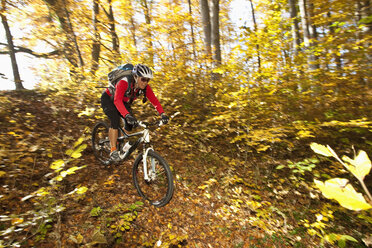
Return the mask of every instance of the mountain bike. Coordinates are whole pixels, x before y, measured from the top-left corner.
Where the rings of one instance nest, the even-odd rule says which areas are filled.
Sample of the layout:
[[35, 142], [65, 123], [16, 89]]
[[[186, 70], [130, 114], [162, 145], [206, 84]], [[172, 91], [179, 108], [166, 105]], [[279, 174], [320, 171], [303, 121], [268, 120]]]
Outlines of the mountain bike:
[[[150, 127], [160, 127], [164, 123], [160, 120], [151, 123], [139, 121], [136, 125], [144, 129], [141, 131], [130, 134], [124, 131], [122, 126], [119, 127], [119, 136], [117, 140], [117, 148], [119, 152], [120, 159], [119, 163], [125, 160], [142, 144], [143, 148], [135, 160], [133, 166], [132, 171], [133, 181], [139, 195], [156, 207], [161, 207], [167, 204], [172, 198], [174, 190], [173, 176], [170, 167], [164, 158], [156, 152], [154, 150], [150, 142]], [[105, 122], [98, 122], [94, 127], [92, 133], [92, 144], [94, 155], [100, 162], [106, 166], [111, 165], [110, 154], [110, 143], [108, 135], [109, 125]], [[129, 138], [139, 136], [133, 145], [129, 145]]]

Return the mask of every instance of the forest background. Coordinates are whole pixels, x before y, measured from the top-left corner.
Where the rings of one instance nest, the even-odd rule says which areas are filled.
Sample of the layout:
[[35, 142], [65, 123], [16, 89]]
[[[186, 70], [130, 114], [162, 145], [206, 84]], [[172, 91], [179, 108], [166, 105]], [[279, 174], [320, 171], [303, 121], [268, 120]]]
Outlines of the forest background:
[[[371, 5], [370, 0], [299, 0], [247, 1], [251, 14], [251, 25], [236, 28], [231, 20], [230, 1], [96, 0], [1, 0], [1, 17], [8, 43], [1, 43], [1, 54], [10, 56], [16, 91], [3, 91], [0, 98], [1, 138], [1, 225], [1, 246], [71, 247], [76, 246], [140, 246], [241, 247], [292, 247], [347, 246], [364, 247], [370, 245], [372, 216], [368, 191], [371, 187], [370, 166], [371, 138]], [[139, 204], [131, 207], [139, 211], [123, 229], [118, 229], [120, 205], [136, 203], [135, 192], [120, 189], [129, 187], [121, 170], [101, 168], [93, 158], [89, 146], [89, 134], [95, 121], [105, 118], [100, 108], [99, 98], [103, 87], [107, 85], [107, 73], [118, 65], [126, 62], [147, 64], [155, 70], [155, 77], [151, 85], [169, 116], [177, 114], [167, 127], [159, 131], [156, 140], [176, 175], [176, 193], [171, 203], [162, 210]], [[337, 187], [342, 190], [352, 184], [358, 192], [366, 192], [356, 197], [368, 207], [355, 206], [344, 208], [345, 204], [325, 199], [319, 190], [319, 182], [339, 177], [346, 178], [350, 183], [341, 182]], [[35, 73], [40, 79], [32, 91], [24, 91], [15, 54], [23, 52], [46, 60], [34, 67]], [[366, 170], [359, 174], [336, 160], [316, 155], [310, 148], [310, 142], [329, 144], [337, 153], [356, 158], [349, 163], [361, 162]], [[147, 118], [156, 114], [149, 105], [136, 104], [136, 117]], [[63, 159], [66, 171], [57, 183], [47, 179], [52, 175], [62, 176], [55, 162]], [[22, 37], [13, 39], [12, 32], [14, 28], [22, 32]]]

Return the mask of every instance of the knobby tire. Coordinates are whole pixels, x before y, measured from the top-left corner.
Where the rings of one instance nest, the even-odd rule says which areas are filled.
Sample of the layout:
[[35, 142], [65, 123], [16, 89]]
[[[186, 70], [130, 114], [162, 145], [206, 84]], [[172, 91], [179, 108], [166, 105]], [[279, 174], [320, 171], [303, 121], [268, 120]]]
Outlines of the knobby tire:
[[[171, 199], [173, 195], [174, 189], [173, 178], [172, 173], [169, 166], [165, 160], [159, 154], [152, 150], [150, 150], [147, 156], [148, 164], [147, 166], [149, 172], [151, 168], [151, 159], [149, 158], [154, 158], [157, 162], [157, 172], [161, 171], [160, 174], [155, 181], [151, 182], [145, 182], [143, 172], [143, 153], [139, 154], [134, 163], [133, 168], [133, 176], [134, 184], [140, 196], [147, 200], [153, 205], [157, 207], [161, 207], [167, 204]], [[160, 189], [161, 184], [166, 184], [162, 189]], [[165, 176], [166, 177], [162, 180], [161, 176]], [[159, 190], [160, 193], [155, 191]]]
[[[92, 133], [92, 146], [93, 152], [95, 156], [102, 164], [107, 165], [110, 163], [110, 144], [108, 138], [108, 133], [109, 127], [107, 123], [103, 122], [98, 122], [94, 127]], [[99, 142], [103, 140], [107, 140], [104, 144]]]

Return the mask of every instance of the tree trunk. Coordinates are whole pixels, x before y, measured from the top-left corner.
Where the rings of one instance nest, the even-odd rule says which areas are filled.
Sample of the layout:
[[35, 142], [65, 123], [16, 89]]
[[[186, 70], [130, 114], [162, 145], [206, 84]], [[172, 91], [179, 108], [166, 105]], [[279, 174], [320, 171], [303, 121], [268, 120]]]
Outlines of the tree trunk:
[[[363, 1], [362, 16], [362, 20], [366, 20], [372, 16], [372, 0], [365, 0]], [[367, 36], [371, 36], [372, 34], [372, 22], [370, 18], [369, 21], [363, 21], [363, 22], [366, 26], [364, 32], [365, 35]], [[366, 53], [367, 64], [371, 65], [372, 63], [372, 56], [370, 53]], [[364, 44], [365, 47], [369, 47], [371, 46], [371, 42], [366, 42], [368, 43]], [[370, 82], [366, 84], [370, 86], [371, 84], [371, 82]]]
[[67, 21], [70, 29], [72, 33], [75, 49], [77, 53], [79, 61], [79, 66], [81, 69], [84, 65], [83, 59], [79, 48], [76, 35], [73, 29], [73, 26], [70, 17], [69, 12], [66, 5], [66, 2], [64, 2], [64, 8], [66, 15]]
[[201, 11], [202, 17], [202, 21], [204, 33], [204, 38], [206, 49], [206, 53], [208, 57], [210, 57], [212, 53], [211, 44], [211, 38], [212, 40], [211, 33], [211, 26], [210, 13], [208, 0], [200, 0]]
[[9, 26], [7, 20], [5, 13], [5, 2], [6, 1], [2, 0], [2, 9], [1, 7], [0, 13], [2, 21], [6, 35], [8, 45], [9, 55], [10, 55], [13, 72], [14, 80], [16, 88], [16, 90], [20, 90], [24, 89], [20, 76], [16, 59], [14, 45], [13, 40]]
[[[317, 44], [318, 34], [316, 26], [312, 21], [312, 17], [314, 16], [314, 7], [312, 3], [308, 0], [309, 2], [308, 4], [307, 19], [309, 27], [310, 38], [311, 38], [310, 42], [310, 46], [313, 46]], [[319, 61], [319, 56], [316, 55], [312, 53], [311, 55], [310, 53], [311, 67], [313, 69], [318, 69], [320, 68]]]
[[372, 31], [372, 23], [371, 21], [367, 21], [368, 17], [372, 15], [372, 5], [371, 0], [357, 0], [356, 5], [356, 15], [358, 23], [359, 24], [361, 23], [365, 25], [364, 29], [363, 27], [363, 32], [367, 34], [370, 34]]
[[109, 21], [110, 33], [112, 41], [112, 46], [114, 57], [114, 59], [115, 63], [119, 61], [120, 61], [120, 45], [118, 36], [116, 32], [115, 24], [115, 20], [112, 5], [112, 0], [108, 0], [109, 6], [109, 12], [105, 14], [107, 14]]
[[307, 16], [306, 11], [306, 0], [299, 0], [299, 6], [301, 19], [301, 23], [303, 34], [305, 48], [309, 48], [310, 46], [310, 34], [308, 26]]
[[131, 28], [130, 29], [133, 42], [133, 44], [136, 50], [137, 50], [137, 44], [136, 29], [135, 21], [133, 17], [132, 16], [130, 20], [131, 26]]
[[[250, 0], [251, 11], [252, 13], [252, 18], [254, 26], [254, 31], [257, 32], [257, 24], [255, 14], [254, 8], [252, 0]], [[261, 68], [261, 64], [260, 49], [259, 44], [256, 44], [257, 58], [258, 72], [260, 72]]]
[[190, 26], [192, 42], [192, 50], [193, 58], [196, 59], [196, 45], [194, 31], [194, 26], [192, 16], [192, 9], [191, 0], [188, 0], [189, 13], [190, 17]]
[[[362, 10], [362, 16], [363, 18], [367, 18], [371, 16], [372, 14], [372, 0], [364, 0], [363, 2], [364, 4]], [[369, 35], [371, 35], [372, 31], [372, 23], [370, 20], [369, 22], [364, 25], [366, 25], [366, 29], [365, 32]]]
[[212, 0], [212, 19], [211, 28], [212, 34], [211, 39], [212, 37], [213, 55], [213, 59], [217, 66], [221, 65], [221, 59], [222, 61], [221, 54], [220, 41], [219, 22], [219, 0]]
[[296, 0], [289, 0], [290, 8], [290, 16], [292, 20], [291, 31], [292, 29], [293, 45], [293, 50], [296, 56], [299, 52], [300, 41], [299, 28], [297, 12]]
[[[341, 71], [342, 67], [342, 63], [341, 58], [338, 54], [339, 50], [338, 52], [337, 46], [332, 53], [335, 55], [333, 56], [335, 61], [337, 70], [340, 71]], [[330, 22], [328, 25], [329, 25], [329, 30], [331, 35], [335, 35], [334, 27], [331, 25], [334, 24]], [[327, 13], [327, 16], [330, 20], [331, 18], [331, 13], [329, 10]]]
[[141, 0], [141, 4], [143, 8], [144, 12], [145, 20], [147, 26], [146, 29], [146, 36], [148, 48], [148, 54], [151, 67], [154, 63], [154, 53], [152, 37], [151, 26], [151, 20], [150, 11], [147, 0]]
[[135, 20], [133, 16], [133, 6], [132, 1], [129, 1], [129, 6], [132, 11], [130, 14], [129, 12], [130, 16], [129, 20], [130, 26], [130, 31], [133, 43], [133, 45], [135, 49], [136, 53], [135, 55], [139, 55], [137, 53], [138, 49], [137, 48], [137, 43], [136, 28], [136, 24]]
[[98, 28], [99, 19], [98, 21], [99, 9], [99, 0], [93, 0], [93, 24], [94, 34], [92, 48], [92, 57], [91, 72], [94, 76], [99, 66], [99, 61], [101, 48], [100, 43], [100, 36]]
[[314, 7], [312, 3], [310, 3], [308, 4], [307, 19], [309, 27], [309, 31], [311, 39], [316, 40], [317, 40], [318, 36], [318, 31], [317, 33], [316, 25], [311, 21], [313, 16], [314, 16]]
[[301, 18], [301, 22], [303, 33], [304, 41], [304, 45], [305, 49], [308, 53], [308, 65], [310, 69], [310, 70], [314, 70], [317, 68], [315, 56], [309, 51], [311, 46], [311, 38], [309, 28], [309, 23], [307, 9], [307, 5], [306, 0], [299, 0], [299, 6]]
[[[372, 0], [359, 0], [357, 3], [357, 16], [358, 24], [363, 24], [364, 26], [362, 33], [358, 36], [368, 36], [372, 35], [372, 23], [370, 19], [372, 15]], [[372, 55], [368, 54], [366, 54], [368, 61], [369, 65], [371, 63]], [[370, 46], [370, 42], [366, 43], [368, 44], [364, 44], [364, 46], [368, 47]]]
[[[371, 35], [372, 27], [372, 23], [370, 19], [372, 10], [371, 7], [371, 0], [356, 0], [356, 17], [357, 25], [364, 25], [363, 29], [359, 30], [361, 31], [356, 32], [356, 37], [358, 41], [360, 41], [366, 37], [372, 36]], [[365, 75], [359, 75], [360, 79], [359, 80], [362, 85], [369, 87], [371, 83]], [[370, 65], [372, 62], [372, 56], [371, 54], [367, 52], [368, 53], [364, 53], [365, 64]], [[371, 47], [371, 42], [367, 41], [362, 43], [364, 44], [363, 45], [368, 52], [369, 49], [367, 48]]]
[[[194, 26], [192, 9], [192, 5], [191, 0], [188, 0], [188, 8], [190, 17], [189, 22], [191, 34], [192, 47], [193, 61], [197, 64], [196, 59], [197, 61], [196, 46], [195, 35], [194, 30]], [[193, 94], [195, 97], [195, 99], [199, 99], [198, 98], [197, 86], [200, 84], [195, 80], [192, 80], [193, 90]], [[194, 73], [193, 71], [192, 73], [194, 77], [200, 79]]]

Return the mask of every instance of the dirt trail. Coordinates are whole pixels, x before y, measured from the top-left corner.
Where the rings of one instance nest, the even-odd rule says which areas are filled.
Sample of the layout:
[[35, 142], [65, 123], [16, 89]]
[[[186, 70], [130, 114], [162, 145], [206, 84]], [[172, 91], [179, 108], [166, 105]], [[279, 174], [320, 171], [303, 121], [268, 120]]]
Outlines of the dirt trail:
[[[178, 153], [155, 143], [156, 149], [165, 157], [173, 169], [175, 181], [175, 193], [170, 203], [163, 208], [156, 208], [146, 203], [134, 211], [128, 210], [128, 206], [142, 200], [138, 195], [132, 182], [131, 171], [135, 155], [121, 165], [106, 167], [100, 165], [95, 159], [89, 145], [76, 165], [87, 167], [68, 177], [61, 182], [60, 194], [66, 194], [80, 185], [89, 188], [84, 197], [67, 199], [64, 203], [65, 210], [55, 217], [51, 227], [39, 243], [35, 243], [31, 238], [28, 242], [29, 246], [35, 245], [39, 247], [92, 247], [95, 242], [98, 247], [243, 247], [267, 247], [273, 247], [273, 243], [269, 241], [261, 242], [265, 235], [262, 229], [249, 225], [246, 220], [256, 212], [240, 207], [231, 190], [235, 184], [247, 189], [250, 187], [235, 180], [229, 184], [221, 181], [223, 177], [235, 174], [228, 166], [216, 168], [216, 164], [208, 164], [197, 158], [198, 155], [185, 157], [182, 151]], [[10, 100], [9, 105], [1, 110], [2, 145], [7, 149], [18, 149], [20, 154], [2, 155], [6, 165], [8, 175], [12, 174], [14, 182], [10, 193], [3, 188], [1, 194], [5, 195], [6, 204], [2, 206], [3, 213], [10, 213], [17, 207], [16, 213], [32, 208], [31, 202], [19, 202], [20, 198], [48, 184], [44, 175], [50, 172], [49, 166], [51, 162], [64, 156], [65, 149], [79, 137], [87, 124], [83, 118], [79, 118], [68, 106], [60, 106], [48, 100], [47, 96], [31, 92], [22, 93], [12, 92], [8, 94], [3, 92], [3, 96]], [[123, 224], [122, 216], [131, 213], [134, 217], [123, 230], [112, 227], [119, 223]], [[5, 186], [9, 184], [9, 179], [1, 178]], [[93, 217], [92, 209], [101, 211]], [[29, 154], [33, 159], [25, 160]], [[47, 153], [54, 153], [51, 159]], [[239, 192], [247, 198], [247, 193]], [[19, 173], [20, 165], [23, 173]], [[9, 137], [10, 132], [16, 133]], [[286, 247], [282, 244], [276, 247]]]

